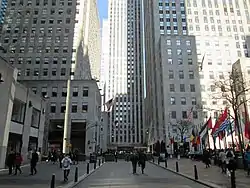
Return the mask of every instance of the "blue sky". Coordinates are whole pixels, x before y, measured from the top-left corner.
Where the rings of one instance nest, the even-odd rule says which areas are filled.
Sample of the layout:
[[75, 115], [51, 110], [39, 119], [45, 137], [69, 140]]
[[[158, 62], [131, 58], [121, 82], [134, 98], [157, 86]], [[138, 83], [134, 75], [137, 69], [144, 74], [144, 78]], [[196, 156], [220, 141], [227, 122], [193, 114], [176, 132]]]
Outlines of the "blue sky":
[[103, 19], [108, 17], [108, 0], [98, 0], [98, 6], [100, 21], [102, 22]]

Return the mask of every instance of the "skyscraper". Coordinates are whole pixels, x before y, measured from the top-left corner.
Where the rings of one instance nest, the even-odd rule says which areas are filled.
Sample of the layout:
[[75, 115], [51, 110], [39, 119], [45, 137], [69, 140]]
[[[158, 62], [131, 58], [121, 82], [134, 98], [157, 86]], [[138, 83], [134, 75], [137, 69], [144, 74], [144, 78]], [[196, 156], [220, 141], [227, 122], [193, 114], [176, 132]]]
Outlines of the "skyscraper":
[[[96, 123], [98, 114], [100, 94], [95, 79], [100, 79], [100, 41], [100, 26], [96, 1], [94, 0], [30, 0], [8, 1], [4, 24], [1, 31], [1, 44], [4, 50], [2, 55], [7, 61], [15, 66], [18, 70], [18, 80], [32, 88], [33, 92], [38, 93], [47, 98], [48, 104], [47, 112], [49, 113], [49, 130], [53, 133], [50, 139], [58, 144], [62, 142], [62, 130], [64, 119], [64, 113], [67, 107], [70, 114], [69, 123], [70, 131], [76, 133], [76, 130], [86, 131], [86, 126]], [[66, 99], [67, 93], [70, 97], [70, 103], [66, 103]], [[67, 80], [73, 80], [69, 88], [67, 85]]]
[[108, 15], [109, 29], [109, 66], [108, 70], [109, 72], [106, 89], [106, 100], [114, 99], [114, 103], [109, 119], [109, 136], [110, 146], [134, 146], [143, 144], [144, 140], [144, 128], [143, 130], [144, 122], [144, 83], [142, 47], [142, 40], [141, 36], [142, 28], [142, 16], [141, 7], [142, 5], [140, 0], [109, 0], [109, 11]]
[[[157, 64], [154, 58], [153, 50], [158, 50], [157, 41], [164, 36], [172, 36], [181, 40], [182, 37], [194, 37], [195, 51], [192, 58], [197, 58], [196, 64], [197, 68], [195, 72], [199, 74], [199, 79], [201, 98], [194, 107], [198, 111], [202, 111], [201, 121], [211, 115], [214, 121], [219, 114], [221, 109], [228, 105], [226, 100], [220, 99], [215, 99], [214, 94], [219, 91], [215, 86], [215, 81], [226, 78], [231, 70], [233, 63], [240, 57], [249, 56], [247, 50], [246, 39], [250, 31], [249, 1], [243, 0], [231, 0], [227, 1], [223, 0], [159, 0], [157, 1], [145, 1], [145, 28], [146, 38], [153, 36], [150, 40], [146, 41], [146, 55], [148, 56], [146, 64], [152, 60]], [[149, 74], [155, 74], [153, 69], [150, 70], [148, 66], [147, 75], [147, 85], [150, 89], [151, 82], [159, 83]], [[147, 103], [149, 110], [145, 110], [152, 115], [155, 107], [151, 110], [153, 106], [150, 100]], [[184, 59], [184, 63], [188, 63], [189, 59]], [[162, 97], [157, 92], [155, 97]], [[185, 43], [181, 42], [180, 49]], [[170, 106], [165, 105], [166, 111]], [[173, 49], [169, 46], [169, 53]], [[172, 63], [178, 64], [178, 60]], [[149, 98], [154, 95], [148, 95]], [[154, 48], [150, 49], [152, 45]], [[175, 71], [179, 68], [176, 67]], [[186, 69], [186, 75], [188, 70]], [[179, 110], [181, 111], [182, 106]]]

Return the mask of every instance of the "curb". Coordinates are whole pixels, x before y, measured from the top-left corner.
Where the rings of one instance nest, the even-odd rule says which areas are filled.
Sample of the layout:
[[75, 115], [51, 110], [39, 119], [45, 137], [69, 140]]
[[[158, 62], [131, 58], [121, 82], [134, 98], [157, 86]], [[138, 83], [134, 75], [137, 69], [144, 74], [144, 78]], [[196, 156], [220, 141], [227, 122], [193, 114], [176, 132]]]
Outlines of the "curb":
[[196, 180], [192, 177], [188, 175], [178, 172], [175, 171], [171, 169], [167, 168], [164, 167], [150, 161], [147, 161], [150, 163], [156, 166], [169, 171], [173, 173], [188, 179], [200, 184], [201, 184], [207, 187], [212, 188], [222, 188], [221, 186], [211, 183], [201, 180]]
[[99, 166], [96, 167], [96, 169], [92, 169], [89, 173], [90, 174], [86, 174], [86, 173], [79, 177], [77, 182], [72, 181], [66, 185], [56, 186], [56, 188], [74, 188], [76, 186], [88, 177], [95, 172], [105, 164], [105, 162], [103, 163]]

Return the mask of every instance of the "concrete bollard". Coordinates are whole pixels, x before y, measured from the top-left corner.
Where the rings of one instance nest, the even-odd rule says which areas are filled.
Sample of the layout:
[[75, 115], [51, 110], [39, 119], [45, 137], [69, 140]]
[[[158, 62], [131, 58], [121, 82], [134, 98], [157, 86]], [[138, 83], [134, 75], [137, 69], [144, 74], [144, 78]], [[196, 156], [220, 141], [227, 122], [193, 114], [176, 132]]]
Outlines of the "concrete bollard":
[[160, 158], [158, 156], [158, 165], [160, 165]]
[[78, 167], [75, 168], [75, 173], [74, 182], [78, 182]]
[[165, 160], [165, 168], [169, 167], [168, 166], [168, 163], [166, 158]]
[[235, 170], [231, 170], [231, 188], [236, 188], [236, 183]]
[[100, 158], [98, 162], [99, 164], [97, 165], [101, 166], [101, 160]]
[[102, 157], [102, 163], [104, 163], [104, 157]]
[[176, 161], [176, 172], [179, 172], [179, 168], [178, 161]]
[[50, 183], [50, 188], [55, 188], [55, 174], [52, 174], [51, 185]]
[[96, 160], [94, 163], [94, 169], [96, 169]]
[[154, 157], [152, 158], [153, 160], [153, 164], [155, 162]]
[[198, 166], [194, 165], [194, 174], [195, 180], [198, 180], [198, 174], [197, 167]]
[[87, 163], [87, 174], [89, 174], [89, 163]]

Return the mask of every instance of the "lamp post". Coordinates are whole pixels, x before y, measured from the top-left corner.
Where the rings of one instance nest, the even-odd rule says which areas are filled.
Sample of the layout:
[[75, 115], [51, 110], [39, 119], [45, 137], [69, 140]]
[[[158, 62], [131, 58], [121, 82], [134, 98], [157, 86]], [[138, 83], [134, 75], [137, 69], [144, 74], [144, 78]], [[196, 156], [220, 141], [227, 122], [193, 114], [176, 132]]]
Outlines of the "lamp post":
[[2, 73], [0, 73], [0, 84], [4, 82], [4, 80], [2, 78]]

